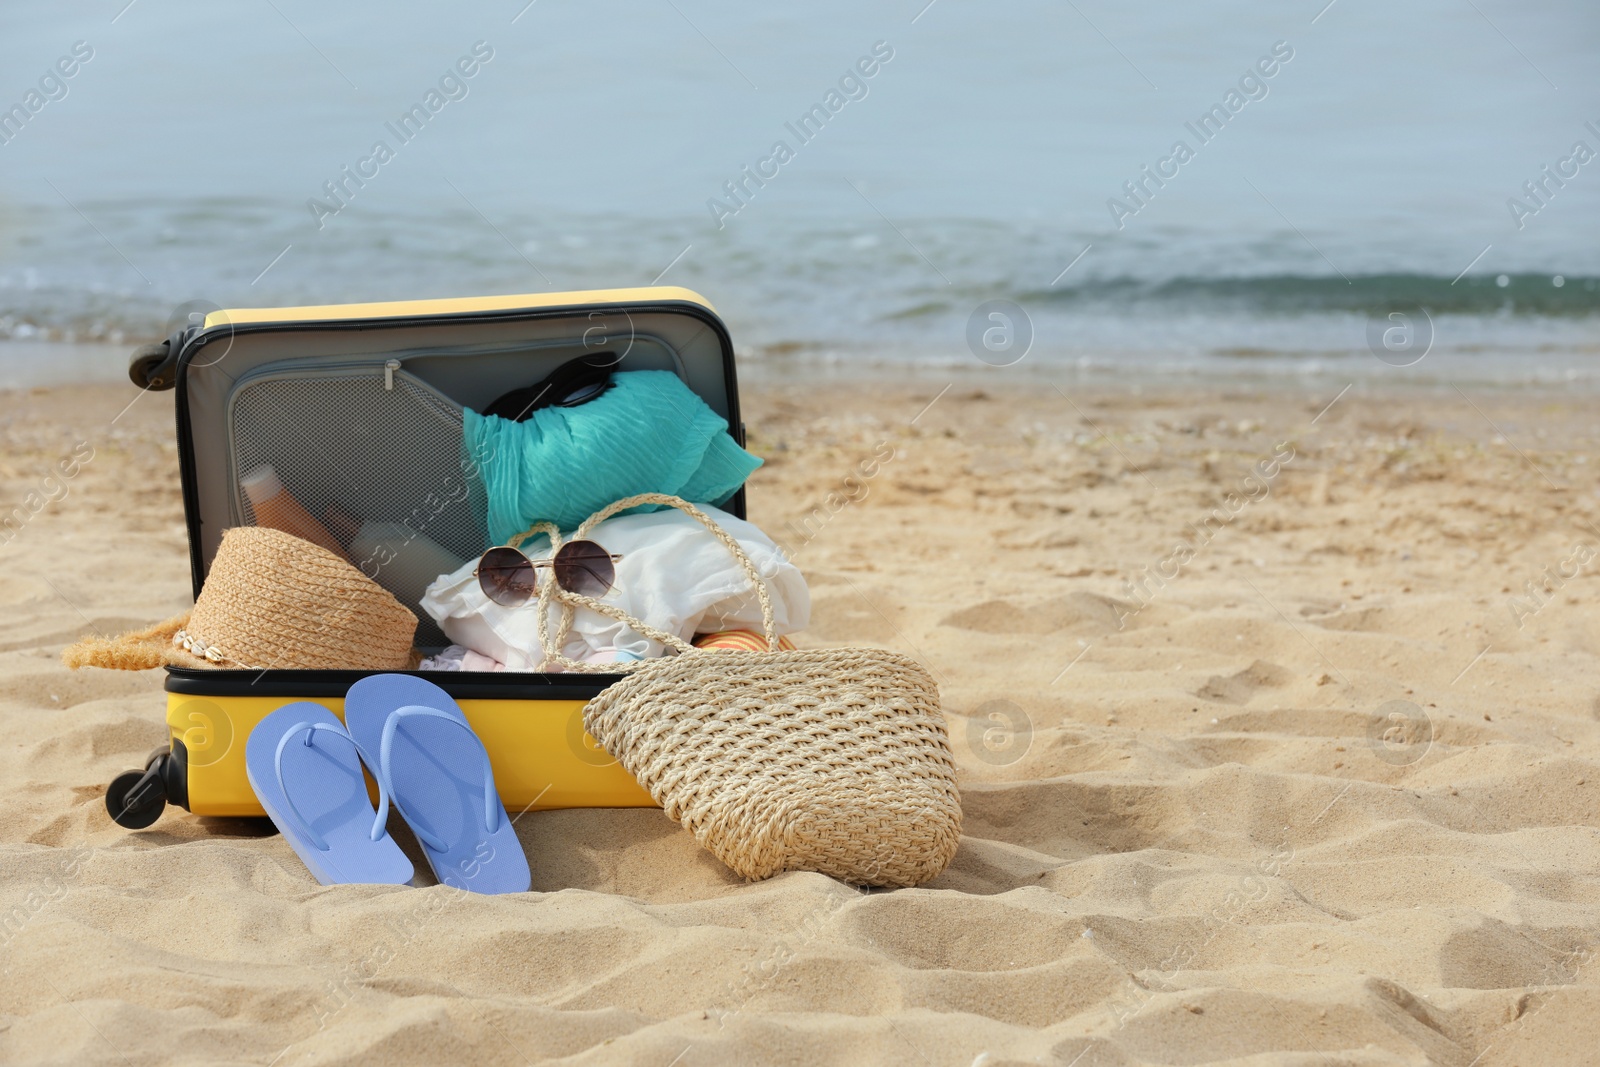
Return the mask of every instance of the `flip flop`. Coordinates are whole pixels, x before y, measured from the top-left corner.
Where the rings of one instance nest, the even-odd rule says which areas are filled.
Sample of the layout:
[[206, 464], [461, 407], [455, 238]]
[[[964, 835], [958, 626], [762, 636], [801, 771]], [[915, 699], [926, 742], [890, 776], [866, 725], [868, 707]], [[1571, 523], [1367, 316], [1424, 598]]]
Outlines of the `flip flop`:
[[380, 795], [380, 812], [373, 811], [355, 742], [337, 718], [325, 708], [309, 701], [286, 704], [264, 718], [252, 731], [246, 743], [246, 771], [250, 784], [273, 823], [321, 884], [407, 884], [414, 876], [413, 866], [386, 830], [387, 798]]
[[381, 674], [359, 679], [346, 694], [344, 709], [347, 726], [369, 768], [416, 836], [438, 880], [443, 884], [480, 893], [524, 892], [530, 888], [531, 876], [525, 855], [496, 790], [488, 753], [454, 701], [440, 687], [413, 675]]

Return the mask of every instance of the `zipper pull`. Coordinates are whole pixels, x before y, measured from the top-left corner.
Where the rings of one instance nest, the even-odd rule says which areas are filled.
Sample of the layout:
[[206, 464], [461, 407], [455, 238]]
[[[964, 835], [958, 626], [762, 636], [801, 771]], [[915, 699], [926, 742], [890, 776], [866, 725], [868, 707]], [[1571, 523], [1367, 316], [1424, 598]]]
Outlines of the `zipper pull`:
[[400, 360], [391, 358], [385, 362], [384, 368], [385, 388], [386, 391], [392, 391], [394, 387], [394, 372], [402, 366]]

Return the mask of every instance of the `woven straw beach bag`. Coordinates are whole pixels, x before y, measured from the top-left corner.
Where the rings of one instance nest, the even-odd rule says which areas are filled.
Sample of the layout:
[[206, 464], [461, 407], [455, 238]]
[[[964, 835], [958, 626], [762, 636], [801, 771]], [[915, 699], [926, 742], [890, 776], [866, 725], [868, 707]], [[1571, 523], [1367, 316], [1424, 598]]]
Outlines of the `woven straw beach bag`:
[[[680, 654], [631, 664], [604, 664], [599, 670], [628, 672], [584, 708], [584, 728], [700, 843], [745, 879], [759, 879], [790, 870], [820, 872], [852, 884], [901, 887], [927, 882], [947, 867], [959, 844], [961, 813], [955, 770], [936, 686], [923, 666], [898, 653], [869, 648], [776, 651], [704, 650], [626, 618], [638, 631], [674, 647]], [[675, 497], [649, 493], [617, 502], [588, 519], [572, 536], [580, 538], [605, 517], [642, 503], [668, 504], [696, 517], [728, 547], [752, 581], [761, 604], [768, 647], [777, 648], [772, 605], [759, 571], [737, 542], [699, 509]], [[620, 610], [545, 582], [541, 591], [540, 636], [544, 649], [560, 649], [575, 607], [589, 607], [622, 619]], [[563, 605], [555, 642], [546, 639], [550, 601]], [[597, 669], [557, 654], [553, 657], [572, 669]], [[558, 532], [552, 535], [552, 554], [560, 544]]]

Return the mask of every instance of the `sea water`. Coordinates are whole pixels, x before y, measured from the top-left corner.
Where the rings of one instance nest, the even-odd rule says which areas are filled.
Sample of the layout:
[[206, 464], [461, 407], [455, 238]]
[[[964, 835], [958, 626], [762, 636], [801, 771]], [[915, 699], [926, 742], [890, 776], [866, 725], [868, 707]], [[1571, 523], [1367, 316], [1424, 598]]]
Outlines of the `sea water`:
[[0, 8], [0, 339], [138, 344], [163, 335], [174, 310], [668, 284], [702, 291], [728, 320], [745, 360], [780, 365], [979, 367], [1014, 362], [1031, 373], [1445, 376], [1509, 382], [1589, 382], [1600, 370], [1600, 10], [1585, 0], [1124, 4], [1107, 0], [758, 5], [719, 0], [438, 4], [114, 0]]

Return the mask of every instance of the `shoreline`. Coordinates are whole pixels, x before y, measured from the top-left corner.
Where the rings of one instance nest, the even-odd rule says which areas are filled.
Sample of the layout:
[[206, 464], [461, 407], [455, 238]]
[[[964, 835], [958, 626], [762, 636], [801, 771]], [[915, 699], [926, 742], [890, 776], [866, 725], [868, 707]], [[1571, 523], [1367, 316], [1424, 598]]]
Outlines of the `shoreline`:
[[[1389, 367], [1366, 353], [1331, 359], [1269, 354], [1239, 356], [1229, 365], [1144, 356], [1134, 362], [1088, 364], [1038, 353], [1010, 366], [989, 366], [968, 354], [940, 359], [863, 358], [860, 354], [740, 351], [736, 355], [740, 382], [756, 388], [784, 388], [800, 383], [825, 387], [863, 382], [931, 384], [1025, 392], [1052, 385], [1097, 393], [1122, 391], [1158, 395], [1167, 390], [1251, 390], [1284, 393], [1341, 389], [1346, 385], [1374, 394], [1408, 395], [1453, 392], [1456, 388], [1487, 393], [1510, 391], [1525, 396], [1600, 393], [1600, 355], [1593, 369], [1550, 370], [1541, 377], [1515, 374], [1512, 356], [1480, 355], [1451, 375], [1444, 357], [1406, 368]], [[125, 369], [136, 344], [0, 340], [0, 393], [43, 388], [124, 386], [131, 390]]]

